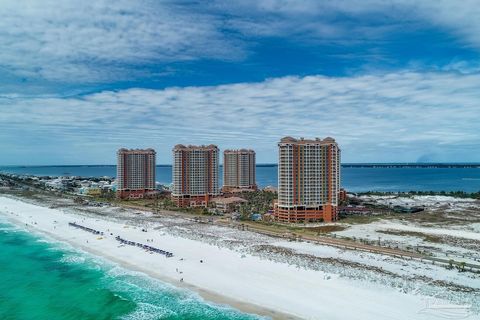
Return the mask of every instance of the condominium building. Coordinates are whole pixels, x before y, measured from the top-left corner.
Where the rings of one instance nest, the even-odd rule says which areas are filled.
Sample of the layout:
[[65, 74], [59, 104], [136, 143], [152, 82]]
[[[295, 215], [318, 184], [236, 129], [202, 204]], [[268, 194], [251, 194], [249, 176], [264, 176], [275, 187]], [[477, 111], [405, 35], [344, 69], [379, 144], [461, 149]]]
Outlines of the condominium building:
[[338, 220], [338, 194], [340, 190], [340, 150], [334, 139], [330, 138], [309, 140], [303, 139], [295, 139], [291, 137], [285, 137], [278, 142], [279, 152], [278, 179], [278, 200], [274, 206], [274, 216], [277, 221], [286, 222], [324, 221], [329, 222]]
[[219, 168], [219, 151], [218, 147], [214, 145], [202, 146], [192, 146], [176, 145], [173, 149], [173, 175], [172, 179], [173, 183], [172, 199], [179, 207], [196, 206], [207, 206], [211, 197], [219, 194], [218, 180]]
[[238, 150], [224, 150], [223, 183], [223, 190], [228, 192], [229, 191], [237, 189], [256, 189], [255, 174], [255, 153], [253, 150], [242, 149]]
[[143, 150], [137, 149], [122, 149], [117, 150], [117, 198], [127, 199], [142, 198], [150, 194], [155, 192], [155, 178], [156, 152], [152, 149], [147, 149]]

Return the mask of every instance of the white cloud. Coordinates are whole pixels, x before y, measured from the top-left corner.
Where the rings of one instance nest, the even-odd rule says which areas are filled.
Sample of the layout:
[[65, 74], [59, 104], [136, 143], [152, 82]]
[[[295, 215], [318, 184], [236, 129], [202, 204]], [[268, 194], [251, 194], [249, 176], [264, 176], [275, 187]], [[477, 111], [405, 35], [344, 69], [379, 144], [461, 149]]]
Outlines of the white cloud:
[[[203, 3], [146, 0], [90, 1], [65, 0], [61, 1], [3, 0], [0, 4], [0, 80], [11, 85], [11, 78], [20, 77], [45, 80], [54, 83], [90, 83], [123, 81], [138, 78], [146, 79], [153, 74], [172, 72], [165, 69], [169, 63], [208, 59], [238, 61], [255, 51], [255, 43], [264, 37], [275, 37], [288, 38], [291, 42], [318, 41], [346, 45], [371, 41], [378, 41], [376, 48], [381, 48], [382, 41], [395, 32], [413, 32], [425, 25], [435, 27], [441, 31], [457, 35], [468, 46], [480, 49], [480, 7], [477, 0], [455, 1], [372, 0], [306, 1], [270, 0], [218, 1]], [[377, 49], [374, 59], [387, 59]]]
[[413, 2], [419, 9], [418, 15], [427, 19], [436, 25], [440, 26], [452, 31], [465, 39], [465, 42], [479, 50], [480, 48], [480, 3], [476, 0], [465, 0], [461, 1], [449, 0], [443, 0], [435, 1], [423, 1]]
[[[12, 146], [10, 154], [15, 154], [15, 145], [30, 146], [32, 154], [39, 149], [53, 157], [69, 155], [62, 161], [72, 163], [114, 163], [114, 149], [121, 147], [153, 146], [158, 150], [160, 164], [170, 162], [170, 148], [177, 143], [209, 144], [216, 143], [222, 148], [233, 147], [252, 147], [258, 150], [259, 162], [274, 162], [276, 158], [276, 142], [284, 135], [311, 137], [333, 136], [340, 142], [346, 161], [414, 161], [425, 156], [434, 154], [441, 161], [479, 161], [480, 129], [478, 118], [480, 111], [480, 75], [463, 75], [456, 73], [426, 73], [403, 72], [391, 74], [348, 77], [330, 77], [318, 76], [277, 78], [258, 83], [243, 83], [210, 87], [169, 88], [162, 90], [132, 89], [120, 91], [109, 91], [78, 97], [57, 97], [27, 98], [20, 96], [0, 97], [0, 136], [5, 145]], [[2, 153], [0, 161], [6, 163], [7, 155]], [[60, 162], [44, 159], [45, 163]]]
[[230, 26], [246, 34], [264, 36], [284, 36], [288, 34], [304, 35], [303, 39], [333, 41], [343, 42], [378, 40], [384, 39], [387, 34], [395, 31], [399, 32], [414, 31], [425, 24], [439, 28], [443, 32], [450, 32], [456, 35], [470, 46], [480, 49], [480, 8], [478, 0], [426, 0], [422, 1], [410, 0], [346, 0], [328, 1], [306, 0], [302, 1], [292, 0], [246, 0], [237, 2], [216, 1], [216, 7], [230, 13], [233, 17], [230, 22]]
[[45, 79], [55, 81], [78, 82], [91, 82], [123, 80], [149, 72], [134, 69], [145, 64], [163, 63], [175, 61], [185, 61], [202, 58], [236, 59], [243, 54], [241, 48], [234, 48], [234, 43], [223, 36], [218, 27], [219, 22], [214, 17], [184, 10], [182, 6], [172, 3], [146, 0], [136, 1], [121, 0], [113, 1], [99, 0], [95, 1], [55, 0], [34, 1], [18, 0], [5, 0], [0, 3], [0, 65], [5, 71], [19, 76]]

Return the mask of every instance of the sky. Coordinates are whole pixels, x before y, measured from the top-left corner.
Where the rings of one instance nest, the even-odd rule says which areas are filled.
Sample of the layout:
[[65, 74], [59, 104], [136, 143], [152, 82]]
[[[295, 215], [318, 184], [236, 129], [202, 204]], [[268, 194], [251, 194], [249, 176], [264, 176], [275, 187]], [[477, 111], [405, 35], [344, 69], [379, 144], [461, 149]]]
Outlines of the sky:
[[147, 0], [88, 1], [66, 0], [0, 0], [0, 165], [115, 164], [117, 149], [152, 147], [157, 151], [157, 163], [170, 164], [174, 144], [217, 144], [221, 150], [229, 148], [253, 148], [259, 163], [276, 163], [277, 143], [284, 136], [311, 138], [333, 136], [342, 148], [342, 162], [480, 162], [480, 7], [477, 0], [348, 0], [326, 1], [315, 0], [169, 1]]

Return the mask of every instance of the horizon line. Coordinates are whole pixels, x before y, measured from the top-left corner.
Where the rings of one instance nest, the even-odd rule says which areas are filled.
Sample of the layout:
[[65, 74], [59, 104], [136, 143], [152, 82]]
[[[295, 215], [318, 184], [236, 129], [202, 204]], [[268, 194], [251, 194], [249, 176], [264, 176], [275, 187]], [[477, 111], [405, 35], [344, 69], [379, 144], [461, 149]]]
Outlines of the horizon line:
[[[347, 162], [341, 163], [342, 167], [344, 165], [480, 165], [480, 162]], [[95, 167], [95, 166], [99, 167], [104, 166], [104, 167], [117, 166], [116, 164], [55, 164], [42, 165], [20, 164], [14, 165], [0, 165], [0, 167]], [[256, 163], [256, 166], [273, 165], [278, 166], [278, 163], [272, 163]], [[154, 166], [171, 166], [174, 164], [157, 164]], [[223, 166], [223, 164], [219, 162], [219, 166]]]

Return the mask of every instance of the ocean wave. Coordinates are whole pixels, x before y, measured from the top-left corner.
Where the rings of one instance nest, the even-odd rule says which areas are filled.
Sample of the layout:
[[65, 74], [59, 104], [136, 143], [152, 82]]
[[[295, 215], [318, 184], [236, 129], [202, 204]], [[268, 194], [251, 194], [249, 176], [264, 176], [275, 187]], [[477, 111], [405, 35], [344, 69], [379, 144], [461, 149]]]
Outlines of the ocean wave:
[[0, 231], [13, 232], [24, 232], [27, 230], [13, 223], [6, 218], [0, 216]]
[[197, 318], [222, 319], [263, 319], [257, 316], [245, 314], [229, 306], [217, 304], [206, 301], [197, 293], [184, 288], [180, 288], [152, 277], [144, 273], [126, 269], [120, 266], [117, 266], [105, 272], [108, 278], [108, 288], [113, 291], [118, 292], [122, 292], [135, 302], [138, 306], [137, 310], [121, 319], [130, 320], [140, 320], [180, 318], [187, 315], [191, 318]]
[[39, 243], [54, 244], [56, 243], [54, 242], [53, 241], [41, 238], [39, 239], [37, 239], [36, 242]]
[[0, 232], [5, 233], [15, 233], [20, 231], [9, 228], [0, 228]]
[[75, 255], [67, 254], [68, 255], [64, 255], [60, 260], [60, 262], [65, 263], [73, 263], [77, 264], [83, 263], [86, 261], [85, 257], [83, 257], [79, 255]]
[[149, 303], [137, 303], [137, 308], [131, 313], [121, 318], [123, 320], [155, 320], [164, 318], [168, 318], [178, 316], [178, 314], [172, 310], [156, 305]]

